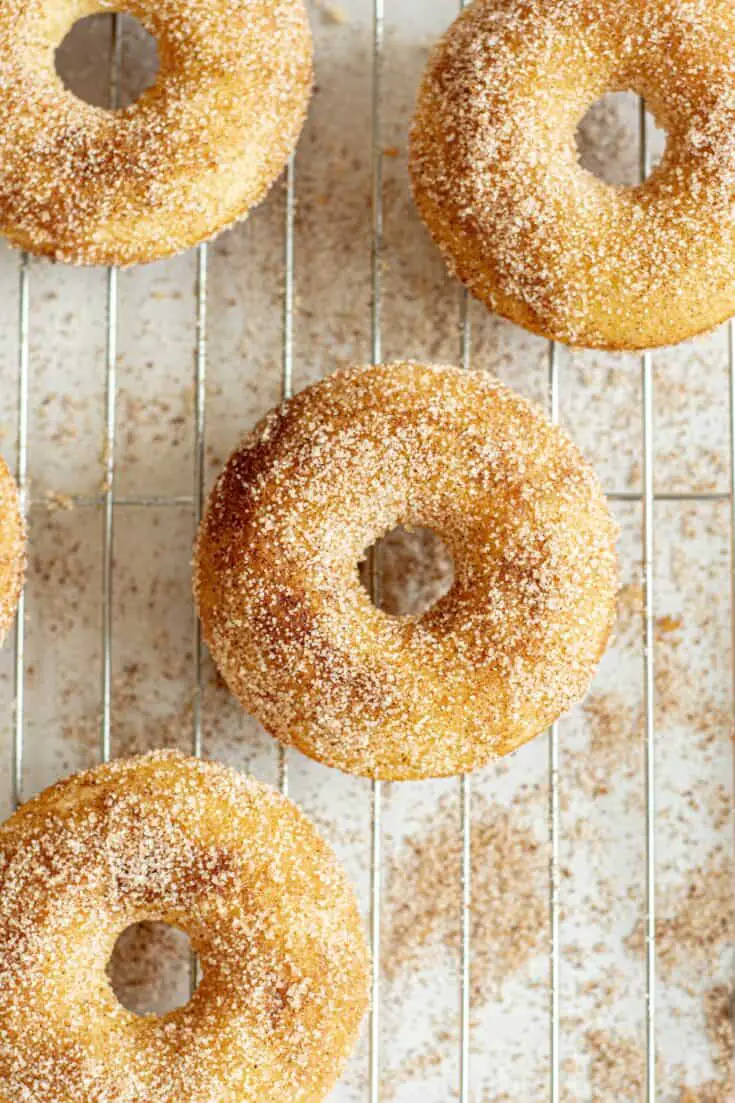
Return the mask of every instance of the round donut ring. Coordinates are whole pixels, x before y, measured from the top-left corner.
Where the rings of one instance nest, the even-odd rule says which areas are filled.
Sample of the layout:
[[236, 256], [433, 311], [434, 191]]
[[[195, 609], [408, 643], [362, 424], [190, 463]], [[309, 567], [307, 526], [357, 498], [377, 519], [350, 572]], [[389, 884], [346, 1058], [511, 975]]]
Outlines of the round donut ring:
[[[22, 807], [0, 830], [0, 1100], [4, 1103], [113, 1103], [236, 1103], [315, 1103], [322, 1100], [337, 1079], [367, 1004], [368, 956], [354, 895], [330, 850], [295, 806], [277, 792], [224, 767], [162, 752], [101, 767], [59, 783]], [[105, 971], [119, 933], [141, 920], [159, 920], [187, 931], [202, 966], [202, 981], [188, 1005], [162, 1016], [137, 1017], [117, 1003]]]
[[[397, 780], [447, 775], [475, 769], [497, 755], [508, 753], [541, 731], [584, 692], [607, 641], [613, 621], [617, 578], [614, 544], [616, 530], [597, 479], [564, 432], [491, 377], [450, 367], [402, 363], [341, 371], [305, 391], [268, 417], [232, 456], [213, 491], [199, 535], [194, 583], [204, 634], [221, 673], [242, 703], [272, 734], [322, 762], [352, 773]], [[395, 618], [374, 607], [359, 580], [357, 567], [368, 546], [398, 525], [430, 527], [445, 543], [454, 559], [454, 584], [448, 593], [421, 617]]]
[[23, 584], [26, 564], [26, 528], [21, 509], [18, 488], [5, 462], [0, 457], [0, 643], [4, 639], [15, 615]]
[[[261, 200], [286, 163], [302, 128], [312, 87], [312, 45], [307, 13], [301, 0], [41, 0], [5, 0], [0, 7], [0, 231], [22, 249], [73, 263], [130, 265], [169, 256], [213, 236], [245, 215]], [[158, 43], [160, 70], [156, 82], [132, 105], [115, 113], [84, 103], [64, 88], [54, 68], [54, 52], [72, 25], [85, 15], [122, 10], [138, 18]]]
[[[544, 336], [576, 345], [612, 349], [637, 349], [676, 343], [716, 326], [735, 312], [735, 5], [727, 0], [474, 0], [435, 47], [422, 84], [412, 130], [410, 164], [415, 197], [420, 213], [454, 273], [492, 310]], [[642, 185], [630, 188], [612, 187], [583, 169], [578, 160], [574, 131], [590, 105], [607, 92], [625, 90], [639, 92], [668, 137], [664, 158]]]

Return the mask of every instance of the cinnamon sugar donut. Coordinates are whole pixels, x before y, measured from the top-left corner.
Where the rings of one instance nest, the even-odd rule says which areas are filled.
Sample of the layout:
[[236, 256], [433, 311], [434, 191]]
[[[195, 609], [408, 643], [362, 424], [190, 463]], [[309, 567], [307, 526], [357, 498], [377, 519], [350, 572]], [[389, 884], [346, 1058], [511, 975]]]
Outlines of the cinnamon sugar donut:
[[[331, 851], [296, 807], [277, 792], [224, 767], [162, 752], [101, 767], [59, 783], [22, 807], [0, 831], [0, 1100], [4, 1103], [140, 1103], [263, 1103], [311, 1103], [322, 1100], [337, 1079], [367, 1004], [368, 956], [354, 896]], [[138, 1017], [117, 1003], [104, 970], [121, 931], [144, 919], [162, 921], [187, 931], [202, 966], [201, 983], [188, 1005], [163, 1016]]]
[[[312, 86], [312, 44], [304, 0], [5, 0], [0, 7], [0, 230], [18, 247], [73, 263], [130, 265], [171, 255], [210, 237], [242, 217], [261, 200], [285, 164], [302, 128]], [[136, 17], [157, 41], [161, 68], [156, 81], [135, 104], [115, 113], [84, 103], [64, 88], [54, 69], [54, 51], [76, 20], [100, 12], [125, 11]]]
[[0, 643], [4, 639], [15, 614], [23, 583], [25, 571], [25, 523], [21, 512], [18, 488], [5, 462], [0, 457]]
[[[676, 343], [712, 328], [735, 312], [735, 4], [724, 0], [475, 0], [448, 30], [433, 52], [421, 87], [412, 131], [410, 165], [417, 208], [455, 275], [492, 310], [544, 336], [577, 345], [610, 349], [636, 349]], [[639, 92], [668, 138], [664, 159], [640, 187], [612, 187], [584, 170], [579, 164], [574, 131], [590, 105], [607, 92], [625, 90]]]
[[[443, 366], [401, 363], [341, 371], [303, 392], [266, 418], [230, 459], [211, 496], [198, 539], [194, 584], [205, 636], [220, 671], [243, 705], [274, 735], [320, 761], [350, 772], [385, 779], [413, 779], [469, 771], [531, 739], [583, 694], [605, 646], [613, 620], [616, 588], [615, 528], [598, 481], [568, 437], [522, 399], [487, 375]], [[421, 617], [394, 618], [375, 608], [358, 579], [358, 562], [372, 543], [397, 525], [429, 527], [443, 540], [454, 559], [454, 582], [449, 592]]]

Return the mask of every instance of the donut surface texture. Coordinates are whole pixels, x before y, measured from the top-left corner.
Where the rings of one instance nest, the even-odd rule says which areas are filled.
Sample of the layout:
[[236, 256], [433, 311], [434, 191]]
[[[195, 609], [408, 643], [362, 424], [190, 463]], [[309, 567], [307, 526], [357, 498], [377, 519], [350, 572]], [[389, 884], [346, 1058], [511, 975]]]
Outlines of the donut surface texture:
[[[616, 591], [615, 528], [597, 479], [568, 437], [522, 399], [485, 374], [449, 367], [399, 363], [341, 371], [303, 392], [266, 418], [230, 459], [212, 493], [198, 539], [195, 588], [205, 636], [220, 671], [242, 704], [274, 735], [320, 761], [352, 773], [396, 780], [448, 775], [471, 770], [531, 739], [583, 694], [605, 646], [612, 624]], [[358, 564], [374, 541], [398, 525], [428, 527], [444, 542], [454, 560], [454, 582], [448, 593], [420, 617], [391, 617], [374, 606], [358, 578]]]
[[0, 457], [0, 643], [5, 637], [15, 615], [24, 579], [26, 563], [26, 529], [21, 509], [17, 485], [5, 462]]
[[[420, 90], [411, 139], [410, 166], [417, 208], [455, 275], [492, 310], [541, 335], [575, 345], [611, 349], [637, 349], [677, 343], [716, 326], [735, 313], [735, 7], [730, 0], [474, 0], [433, 50]], [[668, 137], [664, 158], [641, 186], [612, 187], [580, 167], [574, 134], [587, 109], [605, 93], [628, 90], [639, 93]]]
[[[312, 43], [304, 0], [22, 0], [5, 0], [0, 7], [0, 229], [17, 247], [72, 263], [130, 265], [169, 256], [210, 237], [242, 218], [261, 200], [286, 163], [302, 128], [312, 87]], [[157, 41], [160, 65], [157, 81], [134, 104], [117, 112], [83, 103], [64, 87], [54, 68], [54, 50], [77, 20], [102, 11], [123, 11], [135, 16]]]
[[[354, 895], [329, 848], [294, 805], [272, 789], [218, 765], [162, 751], [136, 759], [121, 760], [61, 782], [22, 807], [0, 830], [0, 1103], [238, 1103], [311, 1103], [322, 1100], [337, 1079], [367, 1004], [368, 956]], [[105, 970], [119, 934], [143, 919], [163, 922], [187, 931], [203, 970], [200, 984], [188, 1005], [162, 1016], [136, 1016], [116, 1001]]]

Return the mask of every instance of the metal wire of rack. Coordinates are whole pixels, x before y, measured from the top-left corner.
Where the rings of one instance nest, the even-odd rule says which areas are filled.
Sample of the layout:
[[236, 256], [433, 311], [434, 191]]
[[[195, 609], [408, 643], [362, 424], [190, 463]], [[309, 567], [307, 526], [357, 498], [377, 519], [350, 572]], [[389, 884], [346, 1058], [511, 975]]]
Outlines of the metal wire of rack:
[[[654, 642], [654, 513], [656, 503], [728, 501], [730, 505], [730, 573], [733, 653], [735, 657], [735, 322], [728, 323], [728, 388], [730, 485], [728, 491], [697, 492], [656, 490], [654, 463], [654, 372], [651, 352], [641, 355], [643, 490], [609, 492], [610, 501], [641, 504], [643, 611], [642, 638], [643, 643], [645, 834], [646, 1101], [656, 1100], [656, 928]], [[209, 248], [205, 242], [196, 251], [193, 478], [191, 495], [118, 497], [116, 493], [116, 460], [118, 273], [114, 267], [106, 272], [106, 307], [103, 491], [99, 496], [72, 496], [73, 505], [102, 507], [102, 651], [100, 753], [103, 762], [111, 757], [114, 523], [116, 509], [141, 506], [191, 507], [193, 532], [197, 530], [203, 511], [205, 476]], [[560, 759], [557, 723], [548, 732], [549, 932], [549, 1100], [561, 1103], [560, 990]], [[382, 358], [383, 165], [382, 128], [385, 0], [372, 0], [372, 146], [371, 351], [373, 363]], [[458, 1099], [470, 1103], [470, 1046], [472, 789], [469, 775], [459, 778], [458, 821], [461, 840], [458, 891], [460, 931], [458, 991], [459, 1025]], [[371, 788], [370, 889], [370, 938], [372, 961], [368, 1073], [369, 1103], [381, 1100], [380, 969], [382, 887], [382, 787], [376, 780]], [[19, 257], [16, 470], [22, 511], [29, 513], [29, 403], [31, 274], [28, 254]], [[293, 394], [296, 165], [292, 156], [285, 173], [281, 395], [284, 400]], [[12, 740], [12, 802], [22, 803], [25, 741], [25, 597], [21, 594], [15, 627], [13, 676], [15, 707]], [[198, 618], [193, 614], [192, 753], [202, 755], [202, 641]], [[558, 421], [561, 383], [558, 347], [551, 341], [548, 352], [549, 411], [552, 421]], [[472, 357], [469, 297], [461, 290], [459, 314], [459, 363], [469, 369]], [[115, 106], [122, 59], [120, 15], [112, 16], [110, 103]], [[640, 100], [640, 178], [646, 179], [650, 165], [646, 107]], [[278, 778], [281, 791], [288, 792], [288, 754], [279, 746]], [[379, 597], [379, 564], [371, 572], [374, 598]], [[731, 670], [735, 698], [735, 660]], [[192, 965], [192, 985], [196, 980], [196, 963]], [[461, 11], [469, 0], [458, 0]]]
[[[372, 107], [371, 162], [372, 233], [371, 266], [372, 299], [371, 308], [371, 357], [373, 364], [382, 361], [382, 285], [383, 197], [382, 106], [384, 36], [384, 0], [373, 0]], [[382, 782], [376, 779], [372, 782], [371, 805], [370, 895], [371, 1003], [369, 1029], [369, 1052], [368, 1093], [369, 1103], [379, 1103], [380, 1097], [381, 1021], [380, 984], [382, 883]], [[368, 559], [369, 582], [372, 598], [378, 605], [380, 598], [380, 574], [379, 553], [375, 548]]]

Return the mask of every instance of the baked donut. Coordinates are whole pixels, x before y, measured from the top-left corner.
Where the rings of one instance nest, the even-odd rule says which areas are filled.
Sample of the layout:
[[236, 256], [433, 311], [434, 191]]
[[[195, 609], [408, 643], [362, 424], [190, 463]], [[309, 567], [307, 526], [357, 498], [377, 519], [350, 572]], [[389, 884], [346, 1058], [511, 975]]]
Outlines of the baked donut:
[[[616, 589], [615, 528], [597, 479], [568, 437], [518, 396], [487, 375], [451, 367], [400, 363], [341, 371], [305, 391], [266, 418], [229, 460], [211, 495], [199, 535], [195, 568], [195, 593], [206, 639], [222, 675], [245, 707], [275, 736], [328, 765], [376, 778], [401, 780], [447, 775], [472, 770], [533, 738], [583, 693], [606, 644], [613, 620]], [[427, 527], [438, 535], [454, 558], [454, 582], [448, 593], [420, 617], [391, 617], [374, 606], [358, 579], [358, 563], [371, 543], [398, 525]]]
[[[73, 263], [129, 265], [172, 255], [212, 236], [243, 217], [259, 202], [284, 166], [302, 128], [312, 87], [312, 43], [304, 0], [87, 0], [5, 0], [0, 7], [0, 229], [17, 247]], [[63, 86], [54, 69], [54, 51], [74, 22], [87, 15], [122, 10], [136, 17], [157, 41], [160, 65], [157, 81], [132, 105], [115, 113], [80, 101]]]
[[[492, 310], [544, 336], [576, 345], [609, 349], [638, 349], [676, 343], [716, 326], [735, 312], [735, 5], [727, 0], [474, 0], [436, 45], [421, 86], [411, 137], [410, 166], [416, 203], [423, 219], [456, 276]], [[590, 105], [607, 92], [626, 90], [639, 93], [668, 137], [664, 158], [642, 185], [630, 188], [611, 186], [584, 170], [579, 163], [574, 131]]]
[[15, 615], [25, 575], [25, 545], [26, 533], [17, 486], [5, 462], [0, 457], [0, 643], [4, 639]]
[[[0, 830], [0, 1099], [4, 1103], [140, 1103], [263, 1103], [312, 1103], [323, 1098], [337, 1079], [367, 1004], [368, 955], [354, 896], [331, 851], [296, 806], [276, 792], [221, 766], [160, 752], [103, 766], [61, 782], [22, 807]], [[202, 980], [188, 1005], [165, 1015], [138, 1017], [117, 1002], [104, 970], [120, 932], [143, 919], [159, 920], [187, 931], [202, 966]]]

